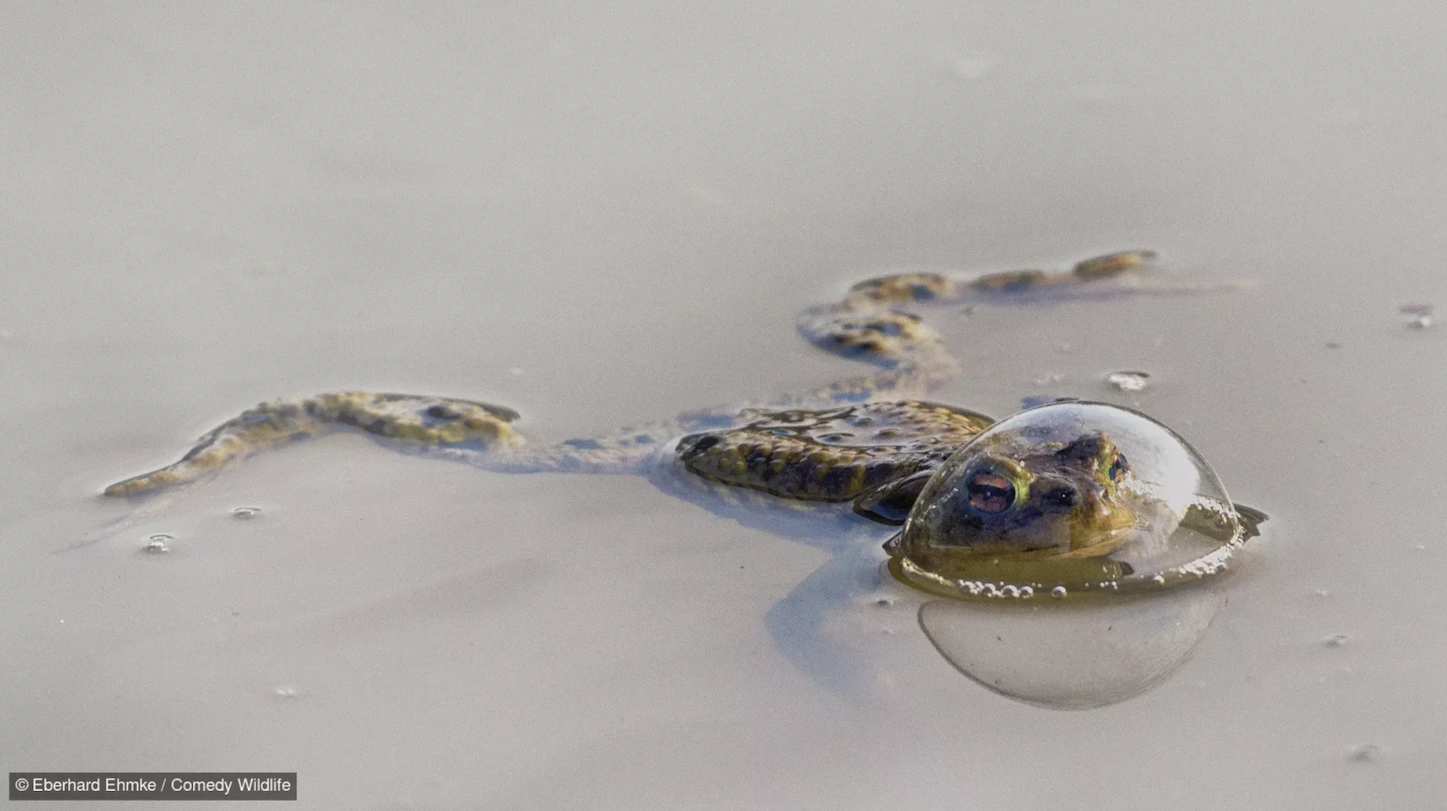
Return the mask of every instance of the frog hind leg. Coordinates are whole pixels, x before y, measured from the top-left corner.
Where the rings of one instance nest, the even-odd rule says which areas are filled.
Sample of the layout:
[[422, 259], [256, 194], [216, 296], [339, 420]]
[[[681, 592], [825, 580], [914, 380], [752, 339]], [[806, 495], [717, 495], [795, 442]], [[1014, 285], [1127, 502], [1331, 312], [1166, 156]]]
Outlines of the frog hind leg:
[[164, 467], [109, 485], [102, 493], [108, 497], [145, 495], [196, 481], [214, 473], [233, 462], [266, 449], [348, 428], [419, 447], [512, 448], [523, 445], [523, 437], [509, 423], [518, 418], [517, 412], [504, 407], [452, 398], [369, 392], [336, 392], [307, 397], [269, 401], [247, 410], [203, 435], [180, 460]]

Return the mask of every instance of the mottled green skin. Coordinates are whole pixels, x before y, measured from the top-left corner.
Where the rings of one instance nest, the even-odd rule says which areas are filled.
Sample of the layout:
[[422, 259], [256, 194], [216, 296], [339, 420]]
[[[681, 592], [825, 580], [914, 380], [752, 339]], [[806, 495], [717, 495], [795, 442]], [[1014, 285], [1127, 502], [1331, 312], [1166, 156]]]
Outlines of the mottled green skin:
[[850, 501], [891, 481], [934, 467], [992, 423], [990, 418], [971, 412], [921, 401], [893, 401], [823, 410], [795, 410], [758, 413], [758, 419], [732, 430], [692, 434], [681, 439], [676, 450], [686, 470], [715, 482], [764, 491], [780, 497], [831, 502]]
[[[239, 459], [266, 448], [339, 429], [358, 429], [417, 453], [461, 460], [489, 469], [506, 471], [633, 472], [661, 455], [672, 455], [688, 472], [718, 483], [766, 492], [782, 498], [817, 501], [855, 501], [858, 512], [894, 524], [896, 518], [870, 509], [889, 499], [907, 501], [919, 489], [894, 486], [930, 470], [992, 422], [988, 417], [919, 399], [960, 371], [937, 334], [916, 315], [898, 308], [915, 303], [975, 301], [1039, 292], [1069, 291], [1130, 274], [1152, 255], [1138, 250], [1086, 260], [1067, 272], [1015, 271], [959, 280], [933, 273], [896, 274], [858, 283], [840, 302], [804, 311], [797, 329], [820, 348], [881, 366], [878, 372], [825, 386], [800, 396], [780, 398], [775, 410], [711, 410], [605, 436], [531, 447], [511, 424], [519, 417], [512, 409], [454, 398], [367, 392], [339, 392], [264, 402], [205, 434], [178, 463], [110, 485], [106, 496], [142, 495], [200, 479]], [[688, 433], [671, 447], [670, 439]]]

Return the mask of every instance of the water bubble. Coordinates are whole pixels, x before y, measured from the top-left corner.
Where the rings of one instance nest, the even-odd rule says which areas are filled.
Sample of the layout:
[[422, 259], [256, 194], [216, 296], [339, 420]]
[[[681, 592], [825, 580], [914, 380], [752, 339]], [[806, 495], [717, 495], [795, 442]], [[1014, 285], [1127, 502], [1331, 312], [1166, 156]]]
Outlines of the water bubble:
[[1019, 588], [1019, 597], [1023, 599], [1029, 599], [1033, 597], [1034, 593], [1033, 587], [1026, 585]]
[[1398, 309], [1399, 313], [1409, 317], [1408, 325], [1417, 329], [1425, 329], [1431, 327], [1434, 323], [1434, 305], [1430, 303], [1409, 303], [1400, 305]]
[[150, 536], [147, 543], [142, 548], [144, 552], [157, 554], [170, 552], [169, 542], [174, 540], [174, 536], [162, 533], [158, 533]]
[[1105, 382], [1122, 392], [1140, 392], [1147, 388], [1150, 376], [1148, 372], [1134, 371], [1116, 371], [1106, 375]]
[[251, 519], [256, 517], [262, 512], [261, 508], [252, 506], [242, 506], [232, 509], [232, 515], [239, 519]]
[[[890, 554], [889, 570], [903, 582], [942, 596], [1016, 599], [1038, 593], [1064, 597], [1065, 591], [1120, 592], [1153, 591], [1218, 574], [1248, 534], [1211, 467], [1173, 431], [1137, 413], [1105, 404], [1074, 401], [1035, 407], [995, 424], [951, 456], [923, 487]], [[1011, 468], [999, 460], [1027, 460], [1016, 464], [1054, 464], [1067, 457], [1074, 466], [1067, 471], [1083, 481], [1098, 482], [1109, 459], [1109, 509], [1091, 513], [1088, 527], [1075, 518], [1038, 520], [1022, 526], [1011, 523], [1011, 513], [980, 506], [971, 488], [981, 475], [991, 483], [1005, 478]], [[1012, 489], [1010, 499], [1035, 497]]]
[[298, 688], [293, 685], [282, 685], [274, 688], [273, 693], [276, 697], [283, 698], [294, 698], [298, 696], [299, 692]]
[[1349, 635], [1338, 633], [1322, 638], [1322, 644], [1328, 647], [1341, 647], [1346, 645], [1349, 640]]
[[1057, 599], [1067, 597], [1068, 591], [1066, 587], [1062, 585], [1057, 585], [1051, 589], [1051, 597]]

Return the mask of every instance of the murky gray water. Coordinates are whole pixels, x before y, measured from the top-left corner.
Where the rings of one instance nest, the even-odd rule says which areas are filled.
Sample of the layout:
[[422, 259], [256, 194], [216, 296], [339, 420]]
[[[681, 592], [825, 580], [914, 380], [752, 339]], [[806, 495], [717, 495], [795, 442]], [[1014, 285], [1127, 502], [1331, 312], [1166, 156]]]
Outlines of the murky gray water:
[[[1445, 789], [1444, 499], [1444, 331], [1409, 329], [1398, 304], [1447, 301], [1446, 12], [1432, 4], [970, 4], [572, 4], [551, 10], [460, 4], [403, 10], [262, 4], [214, 6], [10, 4], [2, 12], [0, 385], [7, 452], [0, 479], [0, 764], [8, 770], [297, 770], [306, 808], [950, 808], [984, 806], [1144, 809], [1433, 807]], [[93, 497], [103, 484], [173, 459], [201, 431], [264, 397], [348, 387], [443, 393], [518, 406], [530, 436], [555, 438], [820, 384], [857, 370], [796, 338], [793, 314], [887, 268], [922, 265], [978, 270], [1053, 264], [1134, 245], [1160, 249], [1172, 270], [1195, 280], [1259, 279], [1249, 294], [930, 312], [967, 369], [938, 399], [1004, 416], [1029, 395], [1074, 395], [1134, 404], [1186, 435], [1215, 466], [1235, 498], [1273, 514], [1195, 655], [1159, 687], [1127, 702], [1073, 714], [1015, 703], [960, 677], [917, 628], [920, 596], [877, 579], [872, 529], [834, 556], [827, 521], [803, 544], [762, 520], [736, 521], [632, 477], [504, 476], [389, 453], [349, 436], [253, 459], [96, 544], [63, 552], [127, 509]], [[1102, 380], [1117, 369], [1150, 371], [1149, 389], [1124, 394]], [[165, 555], [140, 551], [154, 533], [172, 534]]]

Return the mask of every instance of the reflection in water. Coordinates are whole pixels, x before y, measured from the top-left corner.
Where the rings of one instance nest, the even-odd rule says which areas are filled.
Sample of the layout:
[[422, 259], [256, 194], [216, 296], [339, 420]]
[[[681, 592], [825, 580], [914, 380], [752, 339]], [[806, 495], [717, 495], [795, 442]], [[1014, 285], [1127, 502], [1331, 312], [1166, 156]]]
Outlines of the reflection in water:
[[1059, 709], [1089, 709], [1113, 704], [1143, 693], [1161, 683], [1187, 660], [1227, 598], [1218, 584], [1205, 582], [1142, 596], [1111, 599], [1052, 601], [1048, 603], [979, 602], [948, 599], [931, 601], [920, 607], [918, 622], [938, 651], [966, 676], [996, 693], [1036, 706]]

